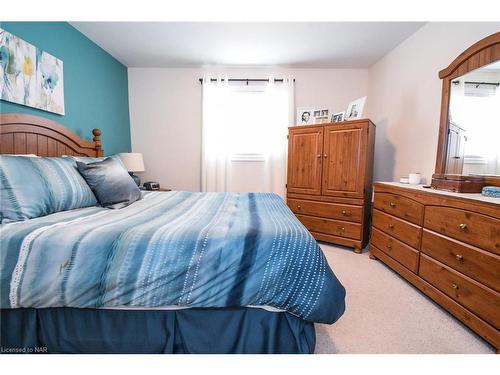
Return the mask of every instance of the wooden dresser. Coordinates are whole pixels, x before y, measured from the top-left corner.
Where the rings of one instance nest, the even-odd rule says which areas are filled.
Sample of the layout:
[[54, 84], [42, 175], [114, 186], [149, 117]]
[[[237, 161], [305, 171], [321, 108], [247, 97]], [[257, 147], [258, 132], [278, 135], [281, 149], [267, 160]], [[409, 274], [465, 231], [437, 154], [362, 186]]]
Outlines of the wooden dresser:
[[370, 256], [382, 261], [498, 349], [500, 346], [500, 199], [482, 197], [480, 194], [463, 194], [427, 189], [421, 187], [396, 183], [375, 183], [372, 231], [370, 246]]
[[329, 124], [290, 127], [288, 140], [287, 204], [302, 223], [306, 226], [316, 239], [355, 248], [354, 252], [360, 252], [368, 242], [370, 205], [372, 193], [372, 177], [375, 125], [367, 119]]

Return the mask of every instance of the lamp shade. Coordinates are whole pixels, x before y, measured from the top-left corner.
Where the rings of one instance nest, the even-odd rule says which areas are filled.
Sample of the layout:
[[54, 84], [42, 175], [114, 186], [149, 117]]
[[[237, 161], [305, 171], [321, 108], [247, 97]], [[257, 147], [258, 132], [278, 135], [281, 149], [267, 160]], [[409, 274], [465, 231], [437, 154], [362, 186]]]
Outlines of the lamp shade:
[[144, 163], [142, 154], [140, 153], [119, 153], [118, 155], [129, 172], [141, 172], [145, 171]]

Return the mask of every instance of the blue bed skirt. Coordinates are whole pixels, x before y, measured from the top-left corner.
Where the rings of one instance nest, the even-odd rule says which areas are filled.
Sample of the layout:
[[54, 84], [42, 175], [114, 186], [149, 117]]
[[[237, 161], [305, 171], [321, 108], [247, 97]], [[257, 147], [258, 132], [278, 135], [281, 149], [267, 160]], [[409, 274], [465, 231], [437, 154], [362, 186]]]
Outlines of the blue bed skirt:
[[1, 353], [8, 353], [195, 353], [199, 354], [216, 353], [313, 353], [315, 346], [315, 334], [314, 325], [285, 312], [270, 312], [260, 309], [249, 308], [191, 309], [169, 311], [119, 310], [60, 308], [34, 309], [25, 308], [21, 309], [0, 309], [1, 332], [0, 341]]

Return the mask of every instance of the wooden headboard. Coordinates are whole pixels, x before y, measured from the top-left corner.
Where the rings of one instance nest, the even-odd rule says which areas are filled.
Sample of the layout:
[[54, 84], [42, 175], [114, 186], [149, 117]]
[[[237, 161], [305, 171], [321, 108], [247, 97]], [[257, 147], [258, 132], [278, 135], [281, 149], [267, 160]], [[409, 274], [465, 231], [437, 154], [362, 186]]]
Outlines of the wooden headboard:
[[88, 141], [83, 139], [63, 126], [53, 121], [38, 116], [15, 113], [0, 113], [0, 154], [35, 154], [39, 156], [58, 156], [67, 155], [99, 157], [103, 154], [100, 138], [101, 132], [99, 129], [92, 129], [93, 141]]

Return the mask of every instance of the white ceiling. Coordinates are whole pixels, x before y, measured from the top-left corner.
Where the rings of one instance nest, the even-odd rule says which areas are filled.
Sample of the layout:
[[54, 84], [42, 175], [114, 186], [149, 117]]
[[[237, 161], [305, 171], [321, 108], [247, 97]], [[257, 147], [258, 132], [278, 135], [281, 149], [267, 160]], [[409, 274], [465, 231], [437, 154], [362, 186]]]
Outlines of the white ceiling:
[[214, 65], [239, 66], [273, 66], [315, 68], [367, 68], [412, 34], [424, 24], [419, 22], [366, 22], [276, 23], [144, 22], [71, 22], [73, 26], [125, 65], [129, 67], [194, 67]]

